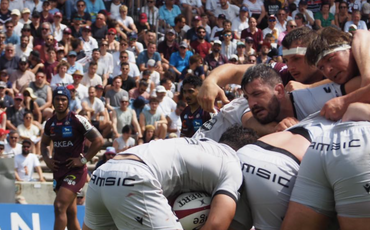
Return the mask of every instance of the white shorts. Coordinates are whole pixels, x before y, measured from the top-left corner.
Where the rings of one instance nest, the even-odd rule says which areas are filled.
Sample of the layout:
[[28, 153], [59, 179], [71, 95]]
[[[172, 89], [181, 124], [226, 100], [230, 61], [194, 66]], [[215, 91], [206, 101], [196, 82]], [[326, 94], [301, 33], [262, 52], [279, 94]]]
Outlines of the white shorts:
[[96, 230], [104, 230], [117, 229], [121, 230], [142, 229], [162, 229], [166, 230], [183, 229], [177, 218], [173, 213], [169, 204], [161, 189], [161, 185], [144, 163], [133, 160], [110, 160], [96, 170], [93, 174], [87, 190], [86, 199], [86, 205], [84, 223], [90, 228]]
[[294, 189], [292, 195], [291, 200], [312, 208], [316, 211], [325, 215], [332, 216], [337, 212], [338, 216], [357, 218], [369, 218], [370, 214], [369, 210], [370, 204], [370, 123], [366, 122], [345, 122], [337, 125], [314, 140], [308, 149], [303, 159]]
[[[299, 168], [299, 161], [290, 153], [283, 149], [277, 148], [257, 140], [256, 144], [246, 146], [240, 149], [237, 153], [242, 165], [243, 179], [243, 188], [246, 192], [249, 205], [253, 220], [254, 225], [257, 229], [272, 230], [279, 230], [286, 212], [291, 194]], [[242, 211], [236, 215], [244, 215]]]

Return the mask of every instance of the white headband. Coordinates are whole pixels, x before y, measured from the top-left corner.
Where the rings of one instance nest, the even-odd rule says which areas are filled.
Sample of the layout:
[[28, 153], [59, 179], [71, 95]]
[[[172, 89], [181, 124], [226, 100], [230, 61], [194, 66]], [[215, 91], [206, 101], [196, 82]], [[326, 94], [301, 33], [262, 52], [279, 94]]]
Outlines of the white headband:
[[307, 48], [305, 47], [295, 47], [297, 48], [286, 49], [281, 52], [283, 52], [283, 56], [292, 55], [296, 54], [305, 55]]
[[323, 58], [328, 55], [335, 52], [339, 51], [343, 51], [346, 50], [351, 49], [351, 46], [347, 44], [343, 44], [338, 46], [337, 46], [334, 48], [330, 48], [326, 50], [323, 50], [318, 57], [317, 62], [316, 60], [315, 66], [317, 67], [318, 62]]

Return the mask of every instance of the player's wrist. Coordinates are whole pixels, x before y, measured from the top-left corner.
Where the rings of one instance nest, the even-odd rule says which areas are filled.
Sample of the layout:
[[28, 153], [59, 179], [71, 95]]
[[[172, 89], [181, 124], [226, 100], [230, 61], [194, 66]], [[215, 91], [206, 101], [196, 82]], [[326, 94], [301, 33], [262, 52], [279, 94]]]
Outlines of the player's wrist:
[[82, 165], [86, 165], [87, 161], [88, 161], [82, 153], [80, 153], [80, 163], [81, 161]]

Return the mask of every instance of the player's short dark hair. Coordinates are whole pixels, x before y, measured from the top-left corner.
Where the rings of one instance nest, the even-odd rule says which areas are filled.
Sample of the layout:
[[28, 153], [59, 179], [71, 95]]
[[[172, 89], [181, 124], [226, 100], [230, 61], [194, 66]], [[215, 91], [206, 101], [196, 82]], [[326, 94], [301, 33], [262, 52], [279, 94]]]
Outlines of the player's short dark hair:
[[273, 87], [278, 84], [281, 83], [282, 85], [282, 80], [280, 76], [276, 70], [275, 70], [270, 66], [266, 64], [257, 64], [257, 65], [250, 67], [244, 74], [241, 84], [242, 89], [243, 89], [250, 83], [257, 79], [261, 79], [263, 83], [265, 83]]
[[350, 34], [333, 27], [326, 27], [324, 28], [318, 32], [318, 34], [315, 39], [313, 39], [309, 45], [308, 45], [306, 53], [306, 59], [308, 64], [311, 65], [315, 65], [323, 51], [334, 48], [341, 45], [348, 44], [346, 45], [351, 45], [352, 41], [352, 38]]
[[177, 104], [177, 108], [181, 107], [184, 108], [186, 107], [186, 103], [184, 101], [180, 100], [179, 100]]
[[291, 31], [286, 35], [282, 41], [282, 44], [284, 48], [288, 49], [292, 46], [293, 42], [301, 41], [300, 42], [300, 46], [302, 46], [306, 47], [317, 35], [317, 33], [313, 30], [307, 27], [301, 27]]
[[185, 84], [189, 84], [195, 87], [196, 89], [196, 87], [200, 87], [202, 84], [202, 79], [200, 77], [193, 75], [187, 75], [187, 76], [183, 81], [183, 85], [182, 83], [183, 87]]
[[122, 129], [122, 134], [125, 133], [131, 133], [131, 129], [132, 130], [130, 126], [131, 125], [125, 125]]
[[248, 144], [252, 144], [256, 142], [258, 138], [258, 136], [254, 130], [249, 128], [245, 128], [240, 125], [236, 124], [227, 129], [221, 136], [219, 142], [219, 143], [223, 143], [228, 145], [236, 151], [244, 146]]

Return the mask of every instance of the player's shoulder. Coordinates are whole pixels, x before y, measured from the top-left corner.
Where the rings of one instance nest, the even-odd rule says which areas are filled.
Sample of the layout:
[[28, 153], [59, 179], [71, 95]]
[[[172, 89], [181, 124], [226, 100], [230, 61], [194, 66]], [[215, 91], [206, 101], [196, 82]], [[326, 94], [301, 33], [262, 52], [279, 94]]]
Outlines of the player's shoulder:
[[83, 116], [72, 113], [71, 112], [71, 117], [74, 121], [83, 126], [85, 130], [89, 130], [93, 128], [93, 127], [87, 118]]

